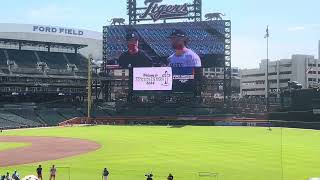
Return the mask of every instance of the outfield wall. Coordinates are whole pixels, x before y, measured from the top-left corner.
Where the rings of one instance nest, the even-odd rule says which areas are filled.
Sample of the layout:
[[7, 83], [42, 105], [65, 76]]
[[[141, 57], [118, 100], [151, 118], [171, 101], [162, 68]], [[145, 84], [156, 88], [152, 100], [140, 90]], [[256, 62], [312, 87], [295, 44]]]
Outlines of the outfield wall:
[[221, 117], [216, 117], [202, 116], [194, 117], [196, 116], [183, 117], [159, 116], [157, 117], [117, 117], [95, 118], [85, 118], [87, 117], [74, 118], [59, 124], [61, 126], [65, 126], [81, 124], [107, 125], [172, 125], [183, 126], [187, 125], [202, 126], [264, 126], [262, 127], [270, 126], [270, 122], [263, 120], [258, 120], [254, 118], [243, 118]]

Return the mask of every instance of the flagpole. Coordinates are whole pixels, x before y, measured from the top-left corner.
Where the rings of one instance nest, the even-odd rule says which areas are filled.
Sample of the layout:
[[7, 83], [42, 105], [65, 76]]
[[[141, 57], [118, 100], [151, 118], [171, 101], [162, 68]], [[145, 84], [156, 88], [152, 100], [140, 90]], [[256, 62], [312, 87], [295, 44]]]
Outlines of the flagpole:
[[267, 70], [266, 75], [266, 87], [267, 85], [266, 92], [267, 90], [266, 95], [266, 108], [268, 113], [269, 111], [269, 29], [267, 25], [266, 35], [267, 43], [267, 65], [266, 72]]

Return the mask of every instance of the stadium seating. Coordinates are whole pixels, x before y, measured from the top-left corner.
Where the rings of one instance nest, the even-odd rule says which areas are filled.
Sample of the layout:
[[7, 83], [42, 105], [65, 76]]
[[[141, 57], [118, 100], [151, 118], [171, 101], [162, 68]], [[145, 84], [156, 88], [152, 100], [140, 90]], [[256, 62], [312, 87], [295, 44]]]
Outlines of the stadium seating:
[[26, 119], [32, 120], [41, 124], [46, 124], [34, 111], [33, 109], [9, 109], [11, 110], [6, 110], [12, 113], [13, 114], [15, 114]]
[[219, 36], [224, 35], [225, 31], [224, 24], [226, 22], [222, 21], [206, 21], [204, 25], [210, 26], [208, 27], [211, 28], [216, 31], [217, 32], [215, 32], [217, 36]]
[[81, 117], [85, 116], [82, 112], [77, 110], [78, 109], [67, 109], [63, 108], [65, 109], [58, 109], [57, 111], [59, 114], [60, 115], [66, 119], [69, 119], [77, 117]]
[[6, 111], [0, 111], [0, 117], [5, 120], [16, 123], [22, 126], [28, 126], [30, 127], [41, 126], [41, 123], [37, 122], [27, 119], [24, 118], [19, 116]]
[[24, 50], [20, 50], [8, 49], [6, 50], [8, 54], [9, 60], [14, 61], [19, 67], [23, 67], [34, 68], [36, 67], [37, 61], [36, 57], [34, 53], [34, 51]]
[[7, 129], [18, 128], [22, 126], [21, 124], [14, 122], [11, 121], [3, 118], [1, 116], [0, 118], [0, 129]]
[[7, 60], [5, 56], [4, 52], [1, 48], [0, 51], [0, 67], [7, 67]]
[[46, 62], [50, 69], [66, 69], [68, 63], [67, 62], [63, 55], [63, 53], [51, 52], [37, 51], [39, 52], [37, 52], [41, 61]]
[[63, 117], [53, 109], [38, 109], [40, 110], [36, 110], [37, 115], [39, 115], [41, 119], [45, 120], [48, 125], [56, 125], [61, 122], [67, 119]]
[[[80, 54], [70, 53], [51, 52], [43, 51], [24, 50], [10, 49], [0, 49], [0, 67], [2, 67], [2, 71], [5, 70], [7, 71], [3, 73], [9, 73], [7, 67], [7, 59], [5, 54], [5, 50], [7, 52], [9, 60], [13, 61], [17, 64], [19, 68], [11, 70], [16, 73], [29, 74], [41, 74], [40, 70], [36, 70], [36, 66], [38, 61], [46, 62], [49, 68], [48, 74], [56, 74], [60, 75], [64, 70], [65, 72], [67, 68], [67, 64], [75, 64], [79, 70], [87, 70], [87, 59]], [[59, 70], [59, 72], [53, 71], [55, 70]]]
[[66, 56], [70, 64], [74, 64], [78, 67], [77, 68], [83, 69], [87, 69], [88, 60], [83, 56], [81, 54], [69, 53], [65, 53]]

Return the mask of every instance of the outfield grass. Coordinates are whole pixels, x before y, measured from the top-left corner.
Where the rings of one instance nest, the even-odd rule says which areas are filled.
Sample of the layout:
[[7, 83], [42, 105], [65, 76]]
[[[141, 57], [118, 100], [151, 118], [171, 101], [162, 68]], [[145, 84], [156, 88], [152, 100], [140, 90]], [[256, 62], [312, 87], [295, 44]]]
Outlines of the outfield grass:
[[[142, 126], [138, 127], [120, 126], [97, 126], [95, 127], [85, 127], [38, 129], [15, 131], [6, 131], [1, 135], [44, 136], [73, 137], [93, 140], [103, 145], [100, 150], [79, 156], [54, 161], [42, 162], [46, 177], [50, 164], [55, 164], [59, 167], [71, 167], [71, 180], [90, 179], [101, 179], [100, 175], [104, 166], [108, 167], [110, 172], [110, 180], [139, 180], [144, 179], [144, 173], [151, 171], [156, 175], [155, 179], [165, 179], [168, 173], [173, 173], [176, 179], [195, 179], [207, 180], [216, 178], [199, 177], [197, 172], [210, 172], [219, 173], [219, 180], [282, 180], [282, 172], [285, 180], [303, 180], [309, 177], [320, 176], [320, 131], [276, 128], [270, 131], [265, 128], [231, 127], [193, 127], [189, 126], [180, 128], [158, 127], [150, 127]], [[35, 165], [27, 165], [0, 169], [0, 173], [9, 170], [19, 169], [22, 175], [35, 173]], [[67, 169], [58, 167], [58, 180], [67, 180]], [[283, 152], [283, 166], [281, 166], [281, 148]], [[281, 146], [281, 140], [283, 144], [283, 150]]]

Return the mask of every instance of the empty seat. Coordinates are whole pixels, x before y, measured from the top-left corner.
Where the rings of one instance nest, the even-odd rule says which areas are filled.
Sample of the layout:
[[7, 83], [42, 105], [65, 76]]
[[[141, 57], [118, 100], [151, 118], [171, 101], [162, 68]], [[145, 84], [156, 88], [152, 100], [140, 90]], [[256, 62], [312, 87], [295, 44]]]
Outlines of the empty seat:
[[20, 67], [35, 68], [37, 63], [37, 59], [34, 53], [34, 51], [24, 50], [20, 50], [8, 49], [6, 50], [8, 54], [9, 60], [15, 61], [16, 64]]

